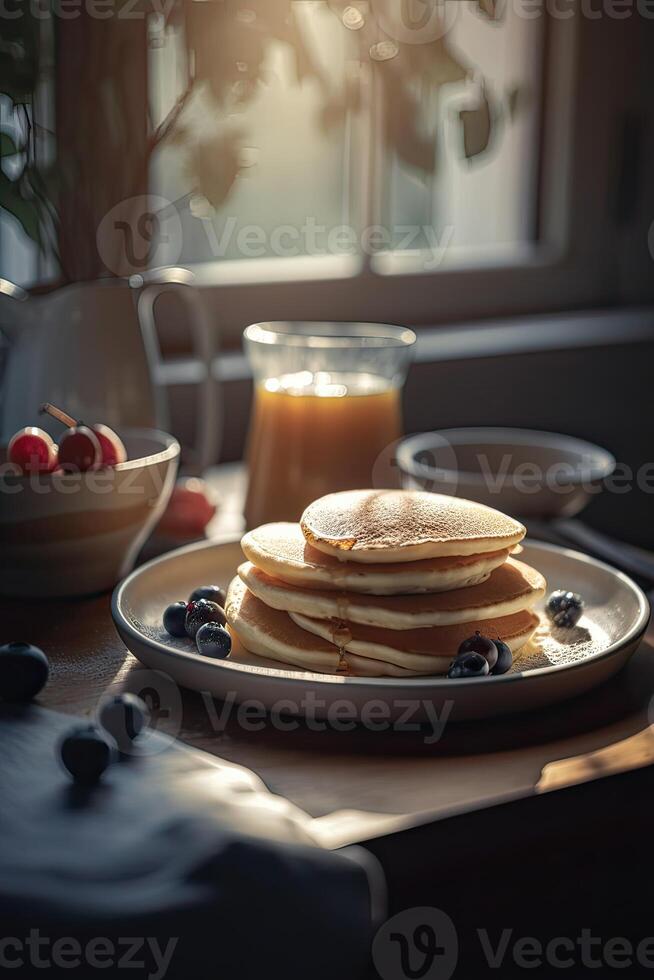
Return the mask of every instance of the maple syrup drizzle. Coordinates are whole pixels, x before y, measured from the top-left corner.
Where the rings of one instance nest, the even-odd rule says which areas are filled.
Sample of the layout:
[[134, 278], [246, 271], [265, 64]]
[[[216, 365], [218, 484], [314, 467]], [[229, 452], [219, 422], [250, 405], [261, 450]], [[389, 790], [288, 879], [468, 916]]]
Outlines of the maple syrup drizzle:
[[339, 587], [339, 591], [336, 597], [337, 609], [337, 616], [331, 620], [331, 631], [332, 641], [339, 651], [339, 659], [338, 672], [342, 673], [349, 670], [345, 655], [345, 651], [352, 638], [349, 626], [349, 606], [347, 593], [345, 588], [347, 575], [346, 561], [340, 559], [338, 564], [332, 568], [330, 574], [335, 585]]
[[[352, 637], [346, 616], [342, 615], [342, 609], [341, 600], [339, 596], [339, 616], [331, 620], [331, 633], [332, 641], [338, 649], [339, 655], [339, 671], [346, 668], [347, 664], [345, 660], [345, 652], [348, 645], [351, 641]], [[347, 607], [347, 600], [345, 600], [345, 607]]]

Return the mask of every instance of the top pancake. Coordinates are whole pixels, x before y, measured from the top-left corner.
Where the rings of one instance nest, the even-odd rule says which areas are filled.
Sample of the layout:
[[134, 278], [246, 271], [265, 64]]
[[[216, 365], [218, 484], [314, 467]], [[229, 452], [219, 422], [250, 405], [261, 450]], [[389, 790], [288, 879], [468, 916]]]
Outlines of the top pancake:
[[305, 538], [315, 549], [348, 561], [366, 563], [409, 562], [442, 556], [479, 554], [513, 547], [524, 537], [526, 530], [520, 523], [496, 510], [469, 500], [420, 491], [396, 490], [360, 490], [330, 494], [310, 504], [303, 513], [300, 524]]
[[246, 534], [241, 543], [245, 556], [258, 568], [277, 579], [303, 587], [341, 590], [379, 595], [414, 594], [429, 592], [442, 592], [469, 586], [485, 581], [493, 570], [509, 557], [509, 549], [503, 549], [479, 555], [445, 556], [412, 562], [378, 564], [372, 563], [344, 562], [334, 555], [324, 553], [312, 547], [305, 539], [299, 524], [280, 522], [261, 526]]

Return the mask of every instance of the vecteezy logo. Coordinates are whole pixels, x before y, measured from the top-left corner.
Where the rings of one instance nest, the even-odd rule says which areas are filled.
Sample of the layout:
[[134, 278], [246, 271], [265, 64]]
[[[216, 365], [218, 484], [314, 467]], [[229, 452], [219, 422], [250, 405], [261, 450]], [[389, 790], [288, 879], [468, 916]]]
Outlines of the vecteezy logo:
[[443, 37], [451, 30], [460, 14], [462, 3], [458, 0], [398, 0], [372, 0], [372, 6], [379, 25], [388, 36], [403, 44], [429, 44]]
[[142, 272], [146, 269], [175, 263], [179, 260], [182, 249], [182, 226], [178, 210], [166, 199], [155, 195], [142, 195], [119, 202], [104, 216], [98, 228], [96, 239], [99, 255], [107, 269], [117, 275], [130, 275]]
[[[166, 245], [168, 238], [162, 239], [160, 221], [158, 215], [152, 212], [145, 212], [136, 216], [136, 229], [126, 220], [114, 220], [114, 229], [124, 235], [124, 248], [127, 259], [130, 266], [143, 268], [147, 265], [150, 248], [160, 240]], [[137, 256], [136, 240], [145, 243], [145, 248]]]
[[395, 487], [404, 481], [405, 487], [456, 495], [459, 482], [458, 462], [456, 452], [452, 444], [445, 435], [430, 433], [428, 442], [419, 436], [396, 440], [386, 446], [379, 455], [373, 465], [371, 477], [373, 488]]
[[372, 955], [374, 966], [382, 980], [450, 980], [458, 961], [458, 937], [454, 924], [448, 915], [439, 909], [431, 907], [421, 907], [405, 910], [395, 915], [380, 928], [373, 942]]
[[131, 670], [107, 690], [106, 694], [111, 695], [120, 691], [132, 693], [144, 701], [149, 711], [149, 723], [147, 731], [134, 744], [132, 754], [142, 756], [155, 755], [165, 750], [174, 742], [182, 727], [183, 715], [183, 704], [180, 690], [173, 678], [161, 671], [147, 668], [137, 667]]

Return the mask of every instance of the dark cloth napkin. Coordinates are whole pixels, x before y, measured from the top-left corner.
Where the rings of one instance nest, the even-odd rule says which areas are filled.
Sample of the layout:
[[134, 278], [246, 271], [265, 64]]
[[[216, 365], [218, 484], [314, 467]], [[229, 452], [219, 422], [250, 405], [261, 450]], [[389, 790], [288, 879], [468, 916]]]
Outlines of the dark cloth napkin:
[[0, 970], [14, 976], [84, 978], [135, 977], [233, 980], [289, 978], [347, 980], [365, 975], [380, 884], [367, 853], [354, 848], [330, 853], [312, 842], [309, 816], [269, 792], [252, 773], [154, 733], [148, 734], [138, 756], [126, 758], [108, 769], [100, 783], [88, 790], [74, 785], [58, 762], [57, 743], [77, 720], [36, 707], [0, 706]]

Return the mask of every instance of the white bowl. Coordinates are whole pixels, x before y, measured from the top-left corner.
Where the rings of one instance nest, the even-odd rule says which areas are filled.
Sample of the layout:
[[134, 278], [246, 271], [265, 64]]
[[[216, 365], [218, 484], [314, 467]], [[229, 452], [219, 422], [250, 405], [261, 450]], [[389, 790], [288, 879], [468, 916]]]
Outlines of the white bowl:
[[601, 491], [601, 484], [615, 469], [616, 459], [607, 451], [593, 444], [566, 435], [525, 429], [481, 427], [473, 428], [445, 429], [413, 436], [402, 441], [396, 451], [404, 488], [427, 490], [471, 499], [516, 516], [546, 518], [575, 515], [583, 509], [594, 494]]
[[171, 435], [155, 430], [120, 430], [128, 455], [127, 462], [101, 470], [70, 474], [19, 476], [9, 471], [7, 463], [0, 467], [0, 594], [28, 597], [68, 597], [86, 595], [109, 590], [132, 569], [139, 551], [165, 510], [175, 482], [180, 452], [179, 443]]

